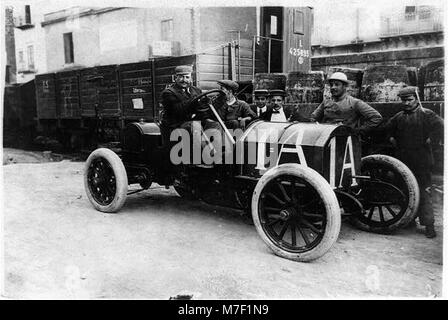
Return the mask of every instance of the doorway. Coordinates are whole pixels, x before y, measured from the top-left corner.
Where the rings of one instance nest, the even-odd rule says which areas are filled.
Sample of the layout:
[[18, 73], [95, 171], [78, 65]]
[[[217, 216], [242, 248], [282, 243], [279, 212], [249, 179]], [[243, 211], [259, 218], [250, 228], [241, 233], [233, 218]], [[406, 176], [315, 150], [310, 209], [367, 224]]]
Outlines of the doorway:
[[[268, 64], [270, 68], [269, 72], [271, 73], [282, 72], [283, 43], [283, 21], [283, 7], [261, 7], [261, 28], [262, 36], [267, 38], [271, 38], [270, 45], [269, 45], [269, 41], [266, 41], [266, 59], [269, 59]], [[270, 60], [269, 57], [269, 48], [270, 46]]]

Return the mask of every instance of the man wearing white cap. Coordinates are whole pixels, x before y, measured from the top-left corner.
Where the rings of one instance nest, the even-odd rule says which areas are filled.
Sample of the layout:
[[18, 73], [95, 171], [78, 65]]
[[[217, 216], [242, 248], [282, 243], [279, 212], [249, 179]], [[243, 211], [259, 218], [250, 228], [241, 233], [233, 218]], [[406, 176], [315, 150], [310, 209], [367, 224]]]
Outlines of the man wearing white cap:
[[370, 130], [378, 126], [382, 120], [380, 113], [366, 103], [359, 99], [353, 97], [347, 94], [347, 90], [348, 80], [346, 75], [341, 72], [334, 72], [328, 80], [330, 85], [331, 99], [324, 100], [311, 115], [311, 120], [324, 123], [340, 123], [352, 127], [360, 135], [368, 134]]

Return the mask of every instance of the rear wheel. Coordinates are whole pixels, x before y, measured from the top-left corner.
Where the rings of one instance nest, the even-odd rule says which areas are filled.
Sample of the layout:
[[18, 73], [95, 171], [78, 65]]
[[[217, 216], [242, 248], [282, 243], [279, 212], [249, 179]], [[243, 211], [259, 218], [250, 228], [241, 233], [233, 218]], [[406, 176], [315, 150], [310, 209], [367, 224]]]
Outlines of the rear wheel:
[[420, 192], [417, 181], [408, 167], [399, 160], [389, 156], [383, 155], [371, 155], [366, 157], [362, 158], [361, 167], [361, 175], [370, 176], [370, 180], [360, 180], [359, 185], [359, 190], [356, 190], [357, 198], [363, 205], [364, 212], [351, 216], [351, 222], [360, 229], [367, 231], [379, 233], [389, 233], [410, 223], [416, 216], [419, 203], [419, 196]]
[[84, 185], [87, 196], [94, 208], [100, 211], [110, 213], [118, 211], [123, 205], [126, 199], [128, 187], [128, 181], [125, 168], [121, 160], [116, 153], [106, 148], [99, 148], [91, 153], [86, 162], [84, 173]]
[[341, 220], [339, 204], [333, 190], [324, 178], [314, 170], [297, 164], [288, 163], [272, 168], [261, 177], [256, 186], [252, 200], [252, 217], [258, 233], [266, 244], [273, 250], [276, 255], [295, 261], [309, 261], [319, 258], [327, 252], [337, 239], [340, 229]]

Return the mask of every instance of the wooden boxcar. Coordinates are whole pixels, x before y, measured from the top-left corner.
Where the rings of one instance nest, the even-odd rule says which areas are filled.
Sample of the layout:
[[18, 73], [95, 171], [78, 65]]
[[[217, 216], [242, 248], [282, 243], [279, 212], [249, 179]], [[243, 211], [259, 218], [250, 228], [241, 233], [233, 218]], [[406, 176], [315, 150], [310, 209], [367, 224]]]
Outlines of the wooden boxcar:
[[68, 147], [75, 147], [74, 143], [75, 139], [81, 147], [90, 148], [101, 142], [120, 141], [119, 132], [128, 122], [141, 120], [153, 121], [158, 119], [161, 108], [160, 94], [173, 80], [174, 68], [179, 65], [192, 65], [194, 70], [193, 75], [194, 84], [204, 90], [218, 88], [217, 80], [232, 79], [251, 84], [253, 72], [259, 71], [259, 60], [254, 58], [251, 40], [240, 39], [239, 44], [233, 42], [213, 48], [199, 54], [175, 57], [162, 57], [134, 63], [98, 66], [73, 70], [65, 70], [36, 76], [37, 119], [39, 130], [50, 135], [57, 131], [58, 137]]

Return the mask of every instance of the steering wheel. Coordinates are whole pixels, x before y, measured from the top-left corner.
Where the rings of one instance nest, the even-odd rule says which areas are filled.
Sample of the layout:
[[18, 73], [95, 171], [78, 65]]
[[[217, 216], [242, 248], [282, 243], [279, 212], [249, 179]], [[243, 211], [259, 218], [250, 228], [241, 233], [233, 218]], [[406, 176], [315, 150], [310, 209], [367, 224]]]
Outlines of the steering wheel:
[[208, 91], [199, 95], [191, 100], [190, 104], [196, 103], [198, 101], [204, 97], [209, 95], [216, 94], [216, 96], [212, 98], [210, 102], [209, 103], [205, 105], [203, 109], [197, 109], [197, 112], [206, 112], [209, 110], [211, 110], [224, 131], [229, 140], [235, 145], [235, 141], [232, 135], [229, 131], [212, 104], [218, 97], [224, 94], [225, 95], [224, 91], [223, 91], [219, 89], [214, 89], [209, 91]]
[[[210, 98], [211, 102], [209, 103], [213, 103], [219, 96], [224, 95], [225, 95], [224, 91], [223, 91], [219, 89], [212, 89], [212, 90], [205, 92], [192, 99], [190, 102], [190, 105], [193, 105], [203, 98], [210, 95], [215, 95], [214, 97]], [[204, 112], [210, 109], [209, 105], [208, 104], [204, 104], [203, 108], [199, 109], [198, 107], [197, 111], [200, 112]]]

